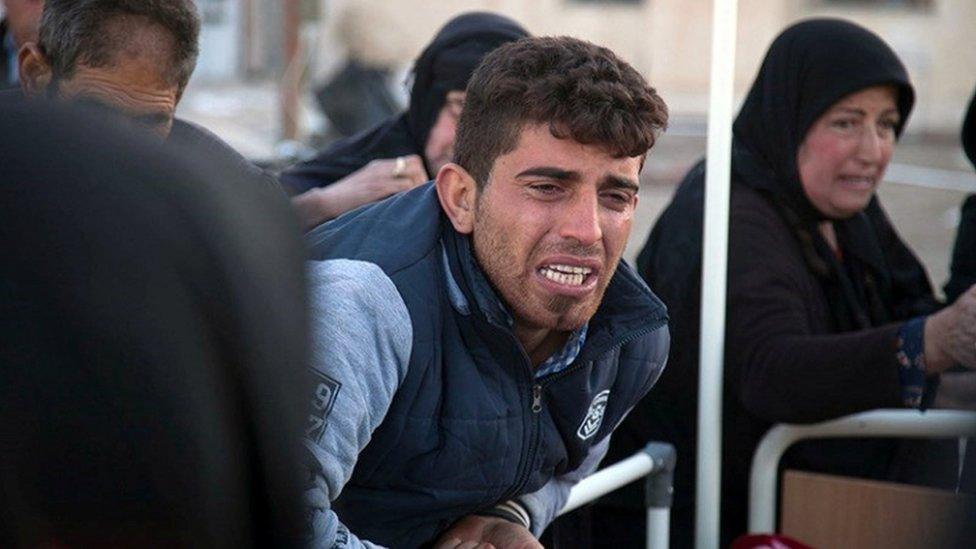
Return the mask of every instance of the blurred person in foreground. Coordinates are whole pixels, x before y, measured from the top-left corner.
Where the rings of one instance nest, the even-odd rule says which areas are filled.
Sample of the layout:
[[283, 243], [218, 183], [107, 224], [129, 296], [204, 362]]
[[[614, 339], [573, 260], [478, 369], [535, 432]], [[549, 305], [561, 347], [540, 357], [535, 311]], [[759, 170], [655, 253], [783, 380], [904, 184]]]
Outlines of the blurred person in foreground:
[[527, 32], [517, 23], [502, 15], [476, 12], [457, 16], [443, 27], [415, 62], [409, 107], [407, 111], [361, 134], [332, 144], [315, 158], [286, 170], [280, 177], [283, 187], [294, 196], [293, 202], [304, 225], [309, 229], [353, 209], [428, 182], [452, 158], [458, 119], [465, 103], [465, 88], [472, 73], [486, 54], [503, 44], [528, 36]]
[[175, 117], [175, 111], [196, 65], [200, 27], [200, 21], [193, 0], [46, 0], [37, 41], [27, 43], [18, 56], [22, 90], [30, 97], [55, 97], [65, 100], [95, 104], [123, 114], [130, 121], [164, 139], [189, 143], [208, 156], [232, 159], [243, 168], [260, 177], [267, 186], [277, 189], [277, 182], [248, 161], [232, 148], [206, 129]]
[[[748, 472], [757, 443], [773, 424], [815, 422], [877, 408], [925, 408], [933, 399], [941, 372], [957, 363], [976, 368], [976, 289], [969, 288], [953, 306], [941, 309], [922, 265], [897, 235], [875, 194], [914, 103], [914, 92], [900, 59], [876, 34], [842, 20], [822, 19], [802, 22], [786, 29], [773, 43], [734, 124], [730, 217], [722, 466], [722, 547], [746, 530]], [[671, 441], [678, 449], [672, 528], [672, 546], [691, 547], [694, 526], [704, 165], [702, 161], [690, 171], [656, 224], [638, 260], [639, 271], [669, 308], [674, 336], [669, 365], [660, 382], [615, 435], [609, 461], [630, 456], [649, 440]], [[886, 439], [809, 441], [795, 445], [781, 463], [788, 467], [850, 476], [951, 485], [956, 480], [954, 445]], [[643, 537], [642, 502], [638, 492], [607, 497], [595, 511], [594, 529], [603, 544], [635, 542]]]
[[309, 495], [317, 547], [358, 547], [367, 540], [384, 545], [416, 547], [436, 542], [438, 547], [540, 547], [536, 539], [565, 503], [571, 486], [597, 468], [612, 431], [660, 375], [669, 348], [666, 310], [631, 268], [620, 261], [633, 219], [644, 157], [667, 122], [666, 104], [635, 70], [606, 49], [570, 37], [523, 39], [490, 52], [472, 77], [458, 131], [454, 160], [439, 171], [436, 181], [362, 209], [315, 229], [307, 237], [315, 260], [309, 264], [313, 301], [313, 369], [319, 383], [307, 432], [315, 485]]
[[286, 198], [271, 202], [261, 188], [246, 184], [247, 172], [174, 141], [162, 146], [145, 132], [132, 131], [103, 111], [92, 113], [70, 104], [6, 95], [0, 98], [0, 219], [0, 472], [0, 547], [302, 547], [306, 537], [301, 502], [301, 429], [306, 410], [292, 396], [304, 387], [307, 362], [305, 283], [302, 274], [304, 250]]
[[44, 0], [0, 0], [0, 6], [4, 7], [3, 16], [0, 20], [0, 89], [17, 87], [19, 82], [17, 58], [20, 46], [30, 41], [35, 41]]

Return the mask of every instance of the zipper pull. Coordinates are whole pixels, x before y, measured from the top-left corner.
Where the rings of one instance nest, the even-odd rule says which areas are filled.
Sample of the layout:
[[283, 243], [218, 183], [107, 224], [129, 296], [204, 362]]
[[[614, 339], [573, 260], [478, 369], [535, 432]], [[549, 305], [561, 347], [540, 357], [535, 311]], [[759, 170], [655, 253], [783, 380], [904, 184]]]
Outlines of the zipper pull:
[[537, 413], [541, 412], [542, 408], [542, 385], [537, 384], [532, 387], [533, 399], [531, 408], [532, 412]]

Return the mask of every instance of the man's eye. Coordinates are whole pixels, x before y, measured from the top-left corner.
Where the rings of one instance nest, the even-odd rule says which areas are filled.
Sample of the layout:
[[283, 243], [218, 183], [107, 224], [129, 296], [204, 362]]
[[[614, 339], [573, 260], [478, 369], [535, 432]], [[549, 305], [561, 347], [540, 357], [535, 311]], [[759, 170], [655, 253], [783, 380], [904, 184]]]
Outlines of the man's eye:
[[603, 195], [606, 200], [612, 205], [618, 207], [630, 205], [633, 201], [632, 195], [625, 193], [612, 192], [614, 193], [604, 193]]
[[541, 193], [542, 194], [553, 194], [557, 193], [561, 189], [557, 185], [545, 183], [541, 183], [539, 184], [535, 184], [531, 186], [532, 189]]

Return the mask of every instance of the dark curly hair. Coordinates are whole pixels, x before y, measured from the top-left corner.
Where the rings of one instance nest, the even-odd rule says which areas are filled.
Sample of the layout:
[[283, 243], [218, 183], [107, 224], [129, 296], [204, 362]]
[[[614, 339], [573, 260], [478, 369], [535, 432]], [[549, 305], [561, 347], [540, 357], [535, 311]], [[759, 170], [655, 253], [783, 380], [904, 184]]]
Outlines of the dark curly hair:
[[614, 157], [632, 157], [644, 155], [653, 145], [658, 134], [666, 128], [668, 116], [666, 104], [638, 72], [608, 49], [572, 37], [540, 37], [524, 39], [501, 46], [485, 57], [468, 84], [465, 105], [458, 125], [454, 161], [470, 173], [480, 188], [487, 184], [493, 164], [498, 157], [515, 149], [523, 127], [528, 124], [548, 124], [553, 137], [570, 138], [581, 144], [603, 146]]
[[173, 47], [169, 78], [183, 91], [196, 65], [200, 27], [200, 20], [192, 0], [46, 0], [39, 28], [39, 45], [51, 63], [54, 73], [59, 78], [70, 78], [79, 62], [92, 67], [110, 66], [117, 60], [117, 55], [125, 46], [128, 35], [124, 30], [110, 27], [120, 17], [133, 17], [165, 29], [172, 37]]

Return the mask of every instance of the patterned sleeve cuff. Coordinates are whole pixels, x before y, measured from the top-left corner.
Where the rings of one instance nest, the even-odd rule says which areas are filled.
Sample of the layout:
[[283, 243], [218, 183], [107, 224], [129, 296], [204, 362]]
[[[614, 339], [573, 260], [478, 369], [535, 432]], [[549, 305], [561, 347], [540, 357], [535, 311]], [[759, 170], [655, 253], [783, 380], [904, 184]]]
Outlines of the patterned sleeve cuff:
[[903, 405], [912, 408], [918, 408], [922, 407], [926, 386], [924, 347], [924, 329], [926, 317], [915, 317], [902, 325], [898, 332], [896, 354], [899, 365], [899, 378]]

